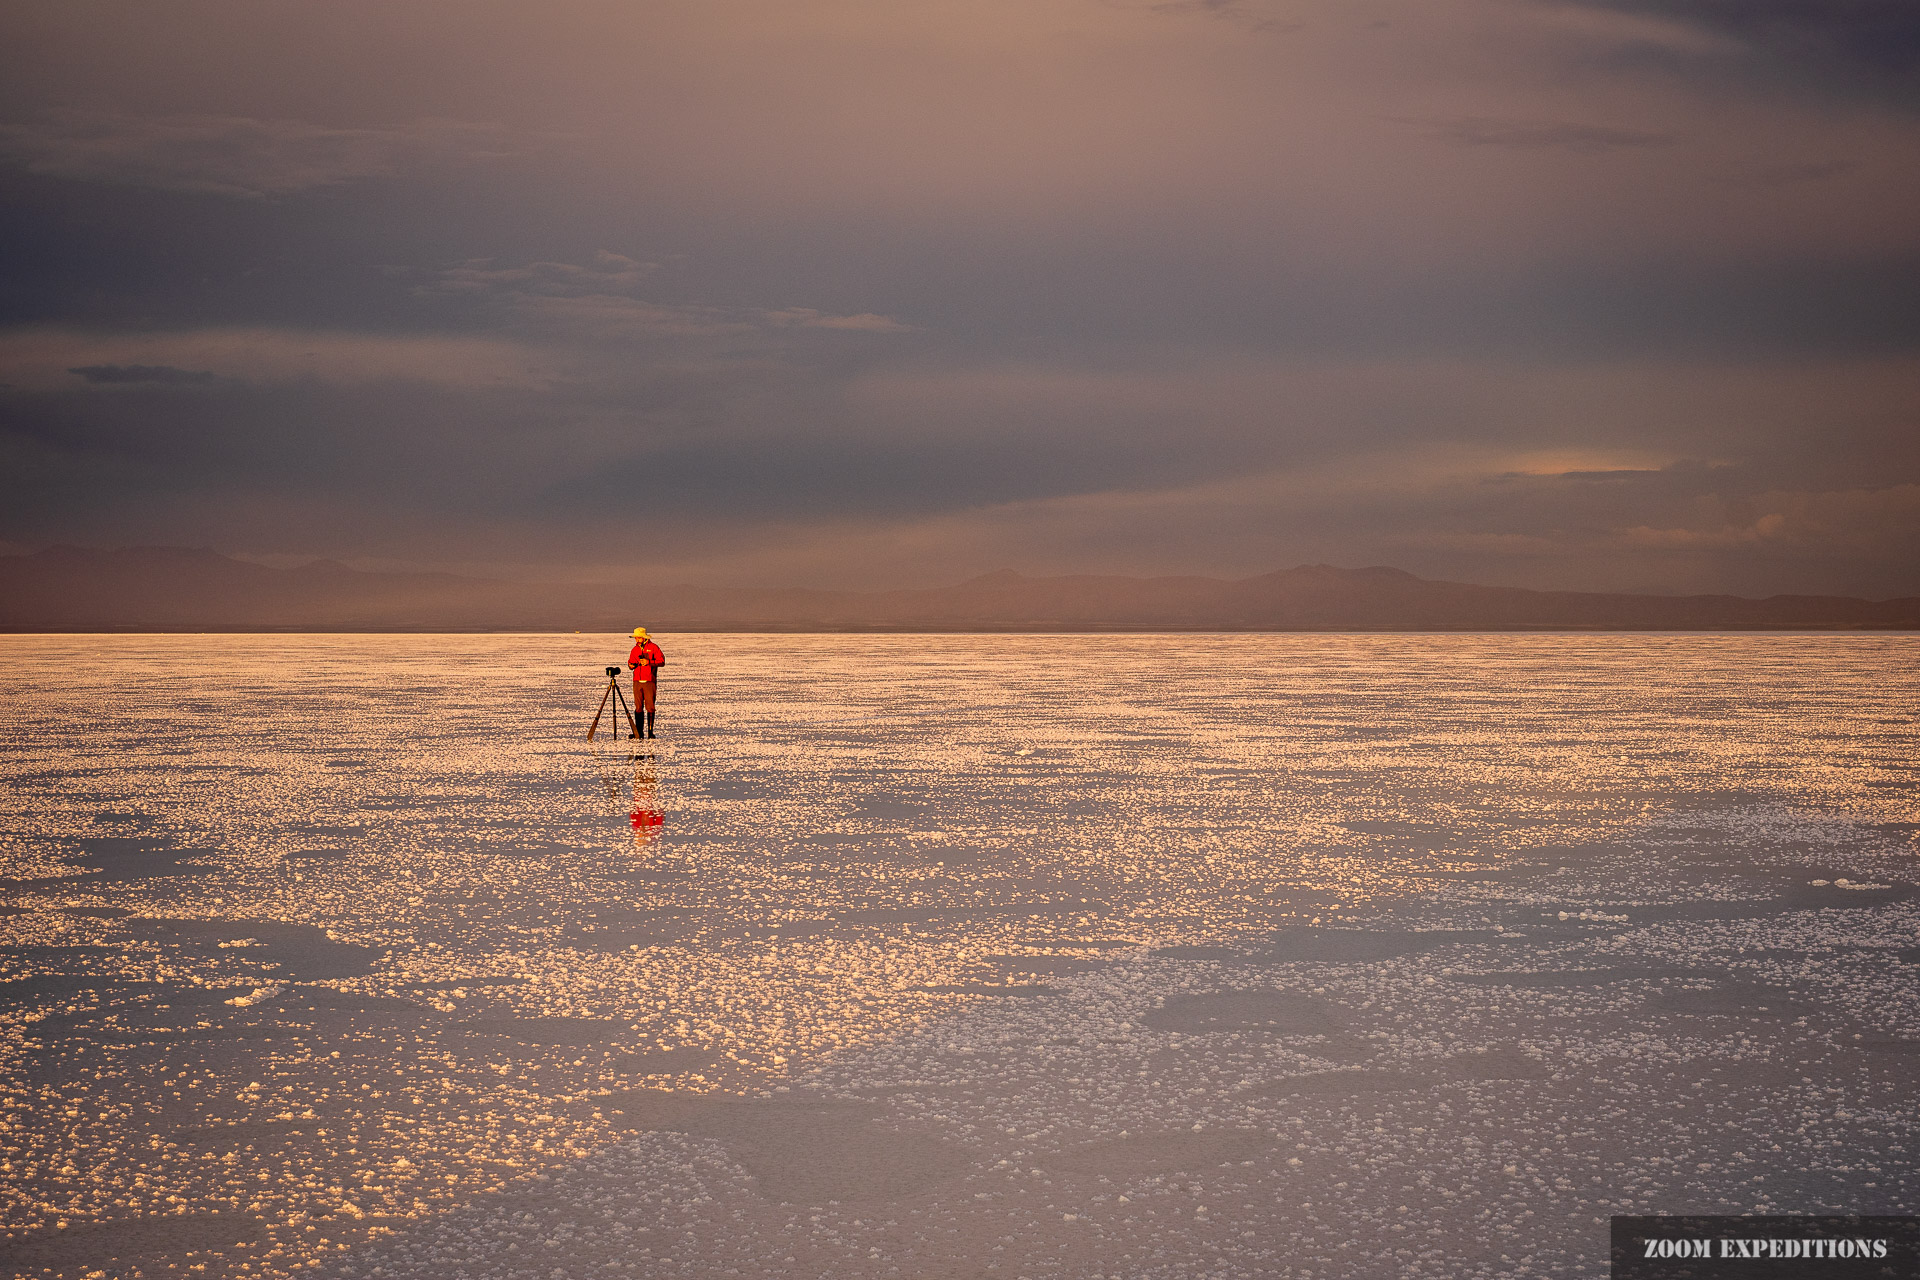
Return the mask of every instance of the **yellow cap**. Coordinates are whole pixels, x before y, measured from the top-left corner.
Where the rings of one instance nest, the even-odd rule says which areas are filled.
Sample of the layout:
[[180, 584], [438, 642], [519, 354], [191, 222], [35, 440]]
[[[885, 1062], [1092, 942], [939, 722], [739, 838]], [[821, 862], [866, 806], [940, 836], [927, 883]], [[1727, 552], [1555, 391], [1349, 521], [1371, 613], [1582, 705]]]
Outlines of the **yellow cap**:
[[644, 627], [636, 627], [632, 633], [633, 638], [640, 639], [646, 638], [648, 633]]

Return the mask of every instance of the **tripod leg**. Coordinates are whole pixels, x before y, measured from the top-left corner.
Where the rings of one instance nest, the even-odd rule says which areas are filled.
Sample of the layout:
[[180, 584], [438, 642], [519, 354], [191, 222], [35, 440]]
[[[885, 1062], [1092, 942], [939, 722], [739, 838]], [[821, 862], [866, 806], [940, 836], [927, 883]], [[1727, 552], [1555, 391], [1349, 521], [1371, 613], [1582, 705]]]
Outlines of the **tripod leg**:
[[635, 726], [633, 714], [628, 708], [623, 693], [616, 685], [615, 690], [615, 695], [620, 707], [621, 712], [626, 716], [634, 737], [639, 738], [640, 730]]
[[594, 718], [586, 739], [591, 742], [597, 729], [598, 724], [606, 707], [608, 699], [616, 690], [615, 680], [610, 679], [607, 689], [603, 694], [603, 698]]

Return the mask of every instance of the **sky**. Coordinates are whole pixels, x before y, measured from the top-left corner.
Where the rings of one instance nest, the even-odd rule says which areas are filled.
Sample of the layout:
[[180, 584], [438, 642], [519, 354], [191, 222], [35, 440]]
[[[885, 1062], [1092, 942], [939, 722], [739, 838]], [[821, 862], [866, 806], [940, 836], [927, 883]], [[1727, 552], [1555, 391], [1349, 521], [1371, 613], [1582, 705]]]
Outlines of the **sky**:
[[1454, 580], [1584, 590], [1920, 595], [1920, 7], [1907, 0], [618, 0], [14, 0], [0, 18], [0, 547], [198, 545], [276, 565], [315, 559], [542, 579], [873, 588], [940, 585], [987, 572], [1249, 575], [1300, 564], [1387, 565]]

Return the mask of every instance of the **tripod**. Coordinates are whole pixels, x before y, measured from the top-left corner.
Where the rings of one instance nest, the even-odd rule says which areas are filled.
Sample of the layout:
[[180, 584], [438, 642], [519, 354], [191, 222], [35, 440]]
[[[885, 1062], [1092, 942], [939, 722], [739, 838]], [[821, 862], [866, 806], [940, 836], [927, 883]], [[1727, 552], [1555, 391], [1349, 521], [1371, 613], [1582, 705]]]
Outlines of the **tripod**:
[[[605, 668], [608, 678], [607, 688], [587, 734], [587, 741], [592, 741], [610, 697], [615, 700], [621, 713], [627, 720], [635, 738], [642, 736], [619, 686], [622, 672], [619, 667], [610, 666]], [[617, 739], [617, 721], [616, 717], [615, 734]]]

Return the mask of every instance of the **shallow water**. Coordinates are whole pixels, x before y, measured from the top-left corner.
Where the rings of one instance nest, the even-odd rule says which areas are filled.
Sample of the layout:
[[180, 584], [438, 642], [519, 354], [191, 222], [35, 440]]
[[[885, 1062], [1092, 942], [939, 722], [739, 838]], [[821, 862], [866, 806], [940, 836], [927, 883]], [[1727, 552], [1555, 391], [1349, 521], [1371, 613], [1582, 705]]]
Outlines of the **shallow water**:
[[1920, 1003], [1916, 899], [1915, 639], [1902, 636], [1499, 636], [958, 637], [670, 636], [656, 743], [584, 738], [619, 639], [540, 636], [9, 637], [0, 640], [6, 820], [0, 842], [0, 1217], [12, 1230], [0, 1260], [26, 1274], [375, 1275], [1110, 1276], [1605, 1275], [1606, 1217], [1615, 1212], [1915, 1212]]

